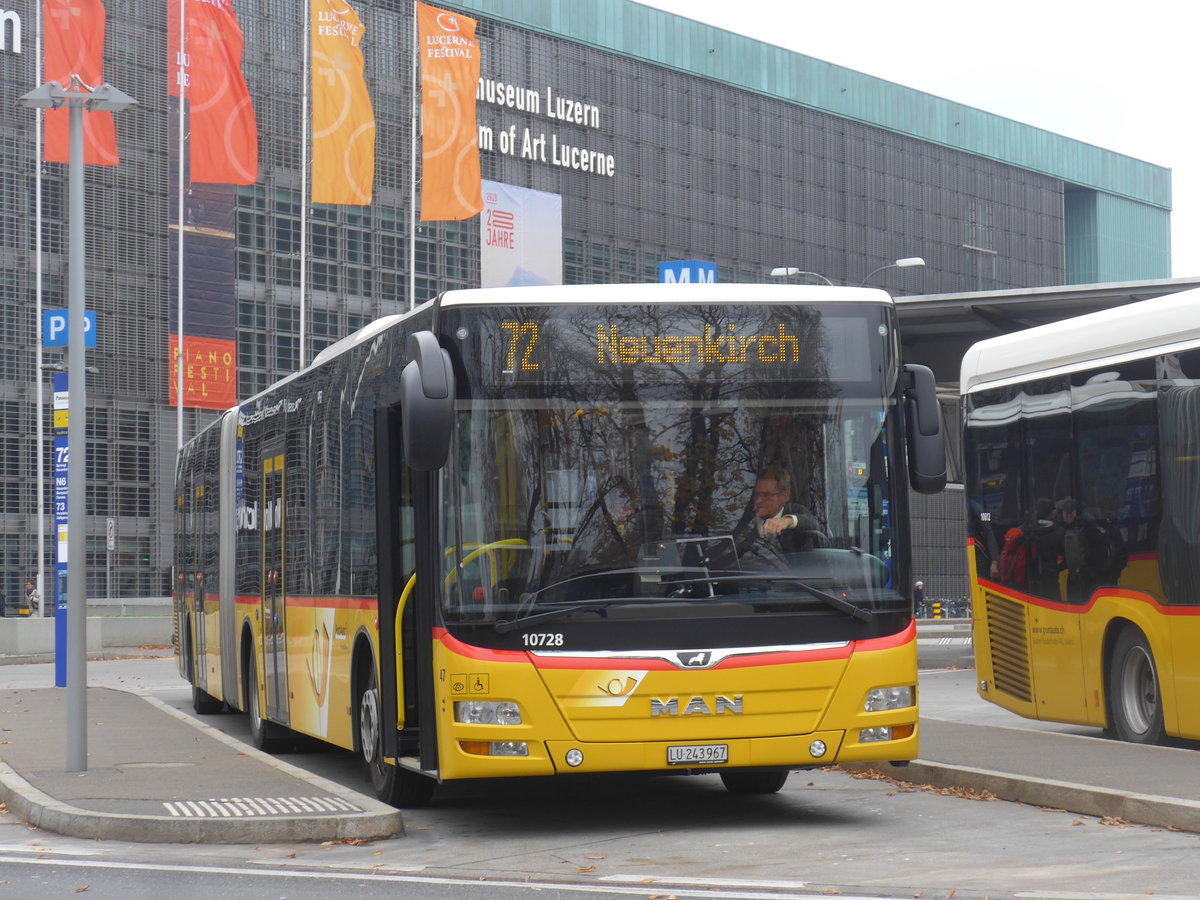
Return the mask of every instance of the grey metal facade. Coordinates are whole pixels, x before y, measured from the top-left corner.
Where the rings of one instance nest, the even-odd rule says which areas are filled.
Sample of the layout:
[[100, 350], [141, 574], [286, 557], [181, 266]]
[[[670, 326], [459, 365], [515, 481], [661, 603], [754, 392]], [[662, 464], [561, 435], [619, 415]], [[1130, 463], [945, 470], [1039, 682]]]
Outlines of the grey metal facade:
[[[1063, 284], [1094, 245], [1072, 231], [1071, 215], [1089, 216], [1095, 235], [1111, 235], [1115, 213], [1131, 206], [1151, 226], [1148, 246], [1125, 261], [1134, 278], [1165, 263], [1164, 171], [1008, 122], [1013, 134], [1043, 134], [1047, 158], [1015, 158], [1001, 128], [993, 152], [982, 152], [978, 129], [964, 129], [962, 146], [911, 125], [925, 104], [983, 125], [1004, 121], [823, 64], [826, 77], [845, 76], [854, 96], [821, 107], [795, 85], [798, 67], [816, 62], [619, 0], [598, 4], [644, 32], [632, 45], [574, 0], [443, 4], [479, 17], [484, 77], [580, 101], [596, 109], [596, 124], [549, 121], [546, 105], [533, 112], [481, 101], [478, 122], [489, 133], [525, 128], [613, 156], [614, 174], [601, 176], [491, 148], [482, 154], [484, 178], [562, 195], [564, 280], [570, 283], [655, 281], [660, 260], [699, 259], [717, 262], [721, 281], [761, 281], [772, 266], [796, 266], [851, 284], [898, 257], [920, 255], [925, 269], [880, 271], [871, 283], [905, 295]], [[394, 0], [355, 4], [368, 32], [363, 48], [378, 127], [375, 202], [369, 207], [310, 206], [308, 234], [300, 234], [302, 9], [301, 0], [258, 0], [237, 6], [245, 41], [244, 69], [259, 119], [260, 177], [256, 186], [236, 189], [238, 396], [247, 397], [296, 368], [300, 358], [300, 266], [302, 243], [307, 258], [306, 357], [380, 315], [407, 309], [407, 272], [414, 267], [418, 302], [441, 290], [479, 284], [479, 222], [421, 224], [414, 259], [408, 257], [412, 5]], [[105, 78], [140, 101], [139, 108], [119, 114], [120, 167], [88, 169], [88, 304], [99, 316], [98, 374], [89, 378], [89, 597], [105, 594], [104, 518], [118, 519], [114, 595], [153, 595], [168, 590], [176, 413], [168, 404], [171, 305], [169, 188], [173, 134], [166, 92], [165, 3], [136, 0], [110, 7]], [[21, 53], [0, 50], [0, 541], [0, 577], [10, 593], [37, 565], [36, 424], [33, 220], [36, 168], [32, 113], [13, 104], [35, 81], [31, 4]], [[65, 165], [43, 165], [43, 305], [65, 308]], [[1104, 191], [1092, 173], [1112, 172], [1112, 199], [1090, 204], [1079, 191]], [[744, 67], [757, 47], [758, 66], [780, 77], [755, 82]], [[187, 437], [212, 417], [205, 411], [185, 410]], [[41, 453], [49, 466], [49, 387], [42, 411], [48, 434]], [[701, 54], [701, 37], [717, 50]]]

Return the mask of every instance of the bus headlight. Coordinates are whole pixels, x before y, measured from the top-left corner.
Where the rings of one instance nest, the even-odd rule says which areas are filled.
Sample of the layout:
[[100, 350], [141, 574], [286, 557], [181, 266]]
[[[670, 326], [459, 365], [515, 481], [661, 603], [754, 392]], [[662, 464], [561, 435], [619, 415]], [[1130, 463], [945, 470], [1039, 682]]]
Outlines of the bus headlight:
[[508, 741], [503, 742], [492, 742], [490, 748], [490, 755], [495, 756], [503, 756], [524, 757], [528, 756], [528, 745], [526, 742]]
[[499, 741], [495, 742], [481, 741], [458, 741], [463, 752], [474, 755], [485, 756], [527, 757], [529, 754], [527, 741]]
[[899, 686], [895, 687], [871, 689], [867, 694], [864, 705], [864, 711], [871, 712], [906, 708], [914, 706], [914, 692], [912, 686]]
[[473, 701], [455, 701], [454, 706], [454, 718], [456, 723], [492, 725], [522, 725], [521, 713], [518, 704], [508, 701]]
[[862, 729], [859, 734], [859, 743], [867, 743], [907, 739], [912, 736], [915, 730], [914, 726], [910, 724], [893, 726], [885, 726]]

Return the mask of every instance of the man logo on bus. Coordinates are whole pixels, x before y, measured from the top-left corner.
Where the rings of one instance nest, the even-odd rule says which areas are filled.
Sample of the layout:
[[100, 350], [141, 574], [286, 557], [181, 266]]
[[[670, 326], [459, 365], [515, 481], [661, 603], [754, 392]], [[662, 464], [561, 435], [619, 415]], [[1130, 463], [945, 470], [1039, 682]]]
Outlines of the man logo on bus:
[[696, 652], [680, 652], [676, 654], [680, 666], [691, 668], [703, 668], [709, 665], [713, 654], [709, 651], [698, 651]]
[[743, 713], [743, 695], [735, 695], [732, 699], [718, 694], [711, 703], [702, 697], [692, 697], [681, 710], [679, 697], [672, 697], [665, 700], [654, 698], [650, 700], [650, 717], [667, 716], [738, 714]]

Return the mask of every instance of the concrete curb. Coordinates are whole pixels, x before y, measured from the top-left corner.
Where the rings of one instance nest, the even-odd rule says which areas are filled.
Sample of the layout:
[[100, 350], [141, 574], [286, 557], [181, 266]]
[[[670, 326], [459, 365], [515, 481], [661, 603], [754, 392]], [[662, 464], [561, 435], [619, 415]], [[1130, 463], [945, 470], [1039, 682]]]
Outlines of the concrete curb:
[[[86, 655], [88, 661], [148, 658], [173, 658], [174, 652], [171, 648], [160, 645], [108, 647], [97, 650], [89, 650]], [[52, 664], [56, 662], [56, 653], [13, 654], [0, 653], [0, 666], [13, 665]]]
[[109, 813], [82, 809], [61, 802], [37, 789], [0, 759], [0, 801], [6, 803], [11, 813], [39, 828], [74, 837], [152, 843], [217, 843], [221, 844], [307, 842], [349, 839], [380, 840], [404, 835], [404, 825], [401, 811], [264, 753], [153, 698], [142, 695], [135, 696], [242, 753], [308, 785], [363, 809], [362, 813], [341, 813], [336, 815], [223, 818], [187, 818]]
[[953, 766], [918, 759], [901, 768], [884, 763], [848, 763], [841, 766], [849, 771], [874, 770], [895, 779], [909, 783], [987, 791], [1000, 799], [1102, 818], [1113, 817], [1137, 824], [1200, 833], [1200, 803], [1189, 800], [1151, 795], [1134, 794], [1074, 783], [1042, 779], [962, 766]]

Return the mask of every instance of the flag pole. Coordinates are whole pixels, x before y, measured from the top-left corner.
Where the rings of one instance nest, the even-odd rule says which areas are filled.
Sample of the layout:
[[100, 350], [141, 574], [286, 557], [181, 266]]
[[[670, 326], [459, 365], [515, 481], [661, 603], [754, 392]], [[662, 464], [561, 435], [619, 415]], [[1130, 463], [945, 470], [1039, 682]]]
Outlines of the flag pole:
[[408, 266], [409, 271], [408, 284], [409, 311], [415, 307], [415, 260], [417, 217], [417, 188], [418, 140], [419, 68], [418, 64], [420, 52], [418, 26], [418, 11], [414, 2], [413, 14], [412, 46], [413, 50], [412, 69], [412, 94], [410, 128], [410, 224]]
[[[46, 615], [48, 593], [45, 580], [45, 548], [46, 538], [45, 507], [45, 455], [44, 400], [43, 305], [42, 219], [43, 215], [43, 110], [37, 107], [35, 115], [35, 237], [34, 241], [35, 273], [36, 391], [37, 523], [37, 588], [42, 598], [40, 616]], [[36, 2], [35, 85], [43, 84], [42, 20], [44, 3]]]
[[299, 369], [304, 369], [306, 362], [306, 308], [309, 183], [309, 145], [311, 58], [311, 0], [306, 0], [304, 18], [302, 93], [301, 118], [301, 136], [302, 156], [301, 160], [300, 257], [299, 289], [300, 293], [299, 318]]
[[177, 342], [176, 353], [177, 375], [176, 385], [177, 393], [177, 451], [182, 449], [184, 442], [184, 281], [185, 185], [185, 148], [186, 140], [185, 105], [187, 82], [186, 4], [189, 0], [180, 0], [179, 42], [177, 52], [179, 100], [178, 111], [178, 221], [177, 250]]

